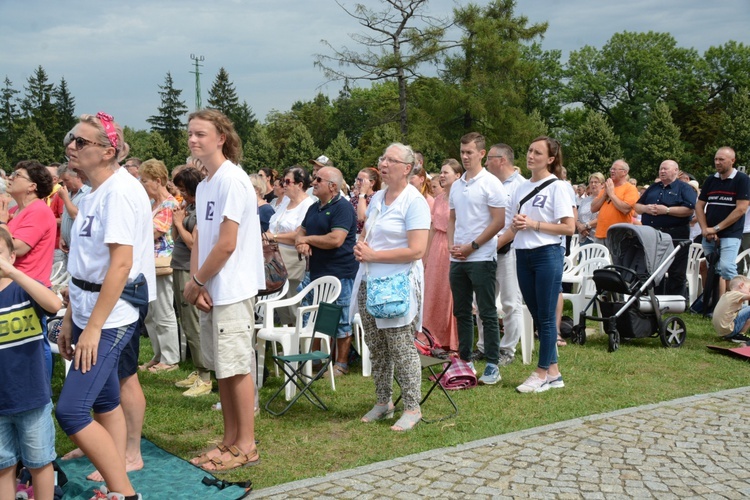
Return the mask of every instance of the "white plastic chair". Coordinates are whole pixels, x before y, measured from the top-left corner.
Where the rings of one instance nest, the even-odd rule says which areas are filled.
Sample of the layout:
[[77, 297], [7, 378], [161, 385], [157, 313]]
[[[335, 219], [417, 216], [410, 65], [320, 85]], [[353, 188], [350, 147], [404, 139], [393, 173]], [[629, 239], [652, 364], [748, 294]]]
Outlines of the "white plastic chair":
[[576, 233], [571, 236], [570, 246], [569, 250], [571, 255], [572, 254], [577, 251], [580, 247], [580, 237], [578, 233]]
[[744, 270], [744, 274], [747, 276], [750, 270], [750, 249], [746, 249], [738, 254], [737, 258], [735, 259], [738, 269]]
[[580, 284], [577, 290], [571, 293], [563, 293], [563, 299], [571, 301], [573, 312], [573, 318], [574, 324], [578, 324], [580, 314], [596, 293], [596, 289], [595, 284], [592, 278], [594, 270], [599, 269], [611, 264], [609, 258], [592, 258], [581, 262], [575, 269], [576, 276], [580, 277]]
[[523, 325], [523, 329], [521, 337], [522, 363], [527, 365], [531, 364], [534, 345], [534, 328], [532, 316], [525, 302], [522, 306]]
[[[341, 282], [334, 276], [324, 276], [313, 281], [293, 297], [265, 302], [265, 313], [263, 325], [256, 334], [256, 351], [258, 358], [257, 375], [257, 385], [260, 389], [263, 385], [263, 369], [265, 361], [266, 342], [281, 343], [284, 354], [299, 354], [301, 339], [311, 337], [319, 302], [334, 302], [338, 298], [341, 288]], [[312, 305], [298, 307], [294, 326], [284, 326], [276, 327], [273, 320], [275, 310], [280, 308], [298, 304], [310, 293], [312, 294], [310, 304]], [[290, 401], [296, 391], [294, 384], [289, 384], [286, 389], [286, 399]], [[336, 390], [332, 368], [329, 372], [332, 389]], [[308, 312], [309, 316], [305, 323], [305, 316]], [[330, 350], [330, 345], [326, 344], [326, 347]]]
[[611, 258], [610, 253], [607, 247], [603, 245], [595, 243], [580, 246], [574, 253], [572, 249], [569, 257], [575, 266], [592, 259], [602, 258], [607, 259], [611, 265]]
[[[287, 280], [279, 291], [265, 295], [256, 301], [254, 309], [256, 317], [255, 326], [255, 330], [253, 339], [253, 346], [258, 341], [255, 335], [262, 326], [264, 322], [265, 314], [265, 305], [266, 303], [280, 298], [286, 296], [289, 288], [289, 281]], [[275, 372], [275, 376], [279, 375], [278, 367], [274, 362]], [[273, 345], [274, 355], [276, 355], [276, 343]]]
[[356, 313], [351, 321], [354, 347], [359, 354], [362, 360], [362, 376], [366, 377], [371, 376], [371, 365], [370, 352], [364, 338], [364, 331], [361, 318], [359, 313]]
[[693, 243], [690, 245], [687, 266], [686, 275], [689, 291], [689, 304], [692, 305], [701, 293], [703, 288], [702, 283], [702, 279], [700, 273], [700, 264], [705, 260], [702, 245], [698, 243]]

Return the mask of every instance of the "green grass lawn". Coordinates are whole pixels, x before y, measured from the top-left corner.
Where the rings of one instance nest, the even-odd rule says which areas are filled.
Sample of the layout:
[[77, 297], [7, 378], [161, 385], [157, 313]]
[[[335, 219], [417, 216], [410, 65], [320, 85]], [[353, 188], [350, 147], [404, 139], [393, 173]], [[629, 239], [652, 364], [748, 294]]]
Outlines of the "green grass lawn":
[[[256, 438], [260, 440], [261, 465], [224, 475], [230, 480], [252, 479], [256, 489], [415, 453], [578, 417], [747, 385], [747, 365], [742, 361], [707, 350], [708, 344], [731, 345], [717, 339], [708, 320], [685, 314], [689, 337], [680, 349], [663, 349], [658, 338], [625, 342], [616, 353], [608, 353], [606, 335], [590, 336], [585, 346], [571, 345], [560, 348], [560, 365], [567, 387], [540, 394], [517, 394], [514, 389], [529, 375], [533, 365], [521, 365], [520, 345], [515, 362], [509, 367], [501, 368], [502, 380], [498, 385], [451, 392], [460, 409], [457, 417], [433, 424], [420, 423], [413, 431], [405, 434], [392, 432], [389, 428], [393, 421], [363, 424], [358, 421], [374, 404], [373, 379], [361, 377], [358, 365], [348, 375], [337, 380], [337, 391], [331, 391], [328, 378], [316, 383], [317, 391], [330, 407], [327, 412], [316, 409], [303, 399], [283, 417], [272, 417], [264, 411], [256, 421]], [[147, 373], [140, 376], [148, 404], [143, 436], [186, 460], [221, 436], [222, 415], [209, 407], [218, 400], [218, 393], [195, 399], [183, 397], [173, 383], [189, 374], [193, 368], [187, 362], [182, 370], [159, 375]], [[423, 409], [425, 416], [434, 416], [449, 410], [440, 393], [434, 393]], [[280, 379], [271, 377], [260, 391], [262, 405], [280, 385]], [[74, 447], [72, 442], [58, 430], [57, 449], [60, 456]], [[57, 396], [62, 382], [61, 362], [57, 364], [53, 387]], [[142, 362], [150, 358], [150, 342], [143, 338], [141, 352]], [[477, 363], [480, 374], [485, 363]]]

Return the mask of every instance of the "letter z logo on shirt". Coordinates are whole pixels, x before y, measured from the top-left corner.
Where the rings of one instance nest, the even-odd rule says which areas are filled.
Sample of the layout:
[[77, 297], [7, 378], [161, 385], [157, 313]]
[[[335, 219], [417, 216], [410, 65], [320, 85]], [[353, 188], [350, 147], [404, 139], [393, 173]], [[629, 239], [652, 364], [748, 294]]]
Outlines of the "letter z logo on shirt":
[[540, 208], [544, 208], [545, 205], [549, 195], [545, 195], [539, 194], [537, 195], [536, 195], [532, 203], [532, 206], [535, 207]]
[[80, 231], [79, 236], [84, 237], [91, 237], [92, 228], [94, 220], [94, 216], [86, 216]]
[[208, 201], [206, 207], [206, 214], [205, 219], [210, 221], [214, 220], [215, 202], [213, 201]]

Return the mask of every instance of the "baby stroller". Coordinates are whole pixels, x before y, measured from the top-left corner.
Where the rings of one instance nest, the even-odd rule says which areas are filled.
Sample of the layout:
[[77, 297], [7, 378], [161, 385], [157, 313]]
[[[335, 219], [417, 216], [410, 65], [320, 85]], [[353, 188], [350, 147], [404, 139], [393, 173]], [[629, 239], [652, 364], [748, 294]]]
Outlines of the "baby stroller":
[[[593, 280], [596, 286], [596, 294], [580, 314], [580, 318], [572, 333], [572, 341], [582, 345], [586, 342], [586, 319], [602, 322], [609, 339], [609, 353], [617, 350], [622, 339], [653, 337], [659, 336], [664, 347], [676, 348], [682, 345], [686, 337], [686, 328], [683, 319], [678, 316], [669, 316], [664, 320], [665, 313], [682, 313], [688, 308], [687, 300], [682, 295], [655, 295], [655, 288], [661, 281], [682, 246], [691, 244], [688, 240], [681, 242], [675, 248], [670, 236], [651, 227], [623, 223], [612, 225], [607, 232], [607, 247], [611, 249], [612, 265], [593, 271]], [[596, 303], [600, 316], [590, 316], [585, 313]]]

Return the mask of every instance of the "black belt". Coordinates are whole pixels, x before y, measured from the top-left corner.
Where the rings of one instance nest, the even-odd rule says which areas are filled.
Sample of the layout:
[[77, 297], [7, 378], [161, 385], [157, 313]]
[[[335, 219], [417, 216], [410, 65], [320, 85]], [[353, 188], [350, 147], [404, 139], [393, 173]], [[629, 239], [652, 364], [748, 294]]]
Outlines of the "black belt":
[[86, 281], [74, 277], [70, 280], [79, 288], [85, 291], [94, 292], [100, 292], [102, 288], [102, 284], [97, 284]]

